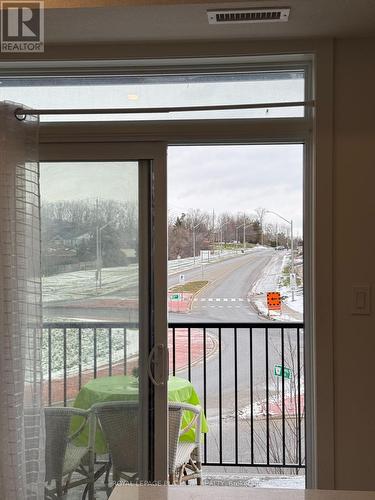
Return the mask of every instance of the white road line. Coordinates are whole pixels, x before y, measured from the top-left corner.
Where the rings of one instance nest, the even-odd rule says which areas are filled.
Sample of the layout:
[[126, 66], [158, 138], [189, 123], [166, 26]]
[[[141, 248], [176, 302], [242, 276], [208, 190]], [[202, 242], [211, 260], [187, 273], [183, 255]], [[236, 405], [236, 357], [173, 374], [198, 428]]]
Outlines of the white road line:
[[250, 302], [252, 301], [248, 298], [221, 298], [211, 297], [209, 298], [194, 298], [194, 302], [198, 301], [203, 302], [207, 302], [205, 301], [212, 302], [243, 302]]

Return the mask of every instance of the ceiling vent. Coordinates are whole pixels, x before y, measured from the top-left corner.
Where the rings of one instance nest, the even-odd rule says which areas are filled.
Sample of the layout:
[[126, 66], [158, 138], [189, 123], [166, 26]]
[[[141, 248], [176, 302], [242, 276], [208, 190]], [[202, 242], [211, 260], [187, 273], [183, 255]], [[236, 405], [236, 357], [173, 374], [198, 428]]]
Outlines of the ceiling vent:
[[280, 22], [287, 22], [289, 18], [290, 8], [248, 8], [246, 9], [231, 9], [209, 10], [207, 12], [208, 20], [209, 24], [226, 24], [249, 23], [257, 23]]

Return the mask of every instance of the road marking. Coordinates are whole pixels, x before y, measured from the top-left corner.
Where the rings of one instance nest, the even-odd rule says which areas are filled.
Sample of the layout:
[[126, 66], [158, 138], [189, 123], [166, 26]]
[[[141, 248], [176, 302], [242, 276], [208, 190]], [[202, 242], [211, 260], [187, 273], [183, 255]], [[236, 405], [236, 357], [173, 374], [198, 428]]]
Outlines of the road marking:
[[209, 298], [194, 298], [194, 302], [198, 301], [203, 302], [207, 302], [205, 301], [212, 302], [239, 302], [243, 303], [246, 302], [250, 303], [251, 301], [251, 299], [247, 298], [240, 298], [242, 297], [237, 298], [231, 297], [233, 298], [223, 298], [211, 297]]

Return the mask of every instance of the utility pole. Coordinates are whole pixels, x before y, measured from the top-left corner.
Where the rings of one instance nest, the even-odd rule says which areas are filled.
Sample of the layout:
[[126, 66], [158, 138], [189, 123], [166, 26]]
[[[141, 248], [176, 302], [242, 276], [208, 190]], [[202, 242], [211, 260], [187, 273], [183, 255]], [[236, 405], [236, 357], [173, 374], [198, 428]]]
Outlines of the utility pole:
[[[294, 272], [294, 245], [293, 228], [293, 220], [290, 221], [291, 229], [291, 270], [293, 274]], [[294, 301], [294, 296], [293, 299]]]
[[195, 226], [193, 226], [193, 257], [194, 261], [193, 261], [195, 265], [196, 259], [196, 241], [195, 230]]
[[229, 221], [226, 221], [228, 222], [224, 222], [219, 228], [220, 240], [220, 256], [222, 252], [222, 251], [223, 241], [222, 243], [223, 235], [223, 227], [225, 227], [228, 223], [229, 225]]
[[244, 211], [244, 215], [243, 232], [243, 249], [245, 253], [246, 247], [246, 238], [245, 240], [246, 236], [246, 214]]
[[96, 273], [96, 289], [98, 289], [98, 285], [100, 269], [100, 254], [99, 247], [99, 222], [98, 218], [99, 208], [99, 201], [97, 197], [96, 204], [96, 217], [97, 221], [96, 234], [96, 268], [97, 266]]
[[276, 222], [276, 239], [275, 244], [276, 242], [275, 246], [277, 249], [278, 245], [278, 226]]
[[198, 228], [202, 223], [202, 221], [195, 225], [193, 225], [193, 262], [195, 265], [196, 261], [196, 228]]
[[291, 280], [292, 274], [293, 276], [293, 281], [295, 278], [295, 265], [294, 248], [293, 227], [293, 219], [289, 220], [285, 218], [276, 212], [267, 210], [265, 213], [268, 213], [273, 214], [277, 216], [286, 222], [290, 225], [290, 237], [291, 243], [290, 241], [291, 257], [291, 265], [290, 284], [292, 296], [292, 301], [295, 301], [295, 297], [294, 282], [292, 286]]

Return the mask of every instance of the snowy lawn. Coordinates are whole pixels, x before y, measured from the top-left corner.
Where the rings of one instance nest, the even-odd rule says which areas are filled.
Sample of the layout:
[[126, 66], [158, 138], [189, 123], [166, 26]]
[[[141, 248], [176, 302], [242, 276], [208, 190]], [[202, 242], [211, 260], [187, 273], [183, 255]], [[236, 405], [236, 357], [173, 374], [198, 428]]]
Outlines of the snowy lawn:
[[[52, 378], [56, 379], [64, 377], [64, 353], [65, 351], [66, 367], [68, 377], [78, 373], [80, 358], [82, 371], [90, 369], [92, 370], [94, 365], [95, 335], [93, 328], [81, 328], [81, 340], [79, 337], [79, 330], [74, 328], [66, 330], [66, 351], [64, 341], [64, 330], [57, 328], [51, 328], [50, 333], [50, 341], [47, 328], [43, 331], [42, 360], [44, 377], [48, 377], [49, 367], [49, 340], [51, 344], [51, 366]], [[125, 339], [124, 332], [124, 328], [112, 328], [112, 363], [115, 363], [123, 359], [126, 351], [126, 358], [130, 358], [138, 353], [138, 330], [132, 329], [127, 329]], [[97, 367], [108, 364], [109, 358], [110, 342], [109, 344], [110, 334], [108, 328], [96, 328], [96, 363]], [[79, 347], [81, 342], [81, 354]]]

